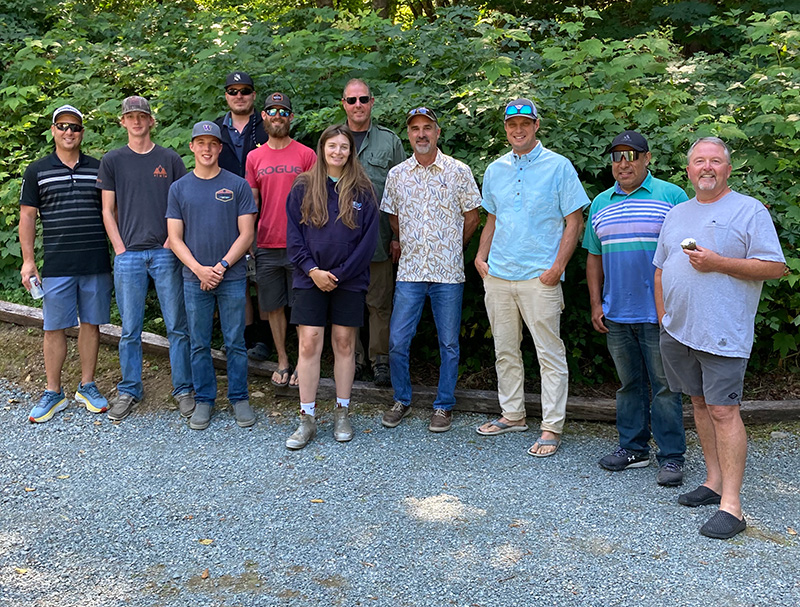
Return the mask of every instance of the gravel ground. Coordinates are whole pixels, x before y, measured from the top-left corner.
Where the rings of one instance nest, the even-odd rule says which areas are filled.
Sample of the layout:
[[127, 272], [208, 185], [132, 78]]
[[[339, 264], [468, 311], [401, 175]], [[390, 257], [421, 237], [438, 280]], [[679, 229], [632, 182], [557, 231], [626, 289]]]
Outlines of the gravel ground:
[[[295, 421], [259, 413], [259, 423], [251, 429], [238, 429], [228, 411], [217, 412], [208, 431], [192, 432], [175, 412], [136, 413], [118, 425], [73, 405], [46, 425], [27, 424], [30, 396], [0, 379], [0, 605], [13, 607], [352, 605], [487, 607], [509, 605], [618, 606], [766, 605], [796, 607], [800, 600], [800, 503], [800, 435], [783, 431], [751, 444], [744, 493], [748, 531], [730, 542], [707, 539], [696, 532], [714, 508], [685, 509], [675, 503], [679, 490], [657, 487], [655, 466], [613, 474], [598, 469], [596, 460], [614, 446], [614, 428], [607, 425], [571, 424], [556, 458], [535, 460], [524, 453], [536, 436], [533, 431], [484, 439], [473, 432], [484, 416], [456, 414], [453, 431], [438, 436], [427, 431], [427, 411], [409, 417], [396, 430], [383, 429], [378, 415], [354, 414], [355, 439], [345, 446], [332, 440], [329, 407], [324, 407], [320, 435], [307, 449], [289, 453], [283, 445]], [[699, 446], [691, 433], [686, 476], [690, 489], [703, 480]]]

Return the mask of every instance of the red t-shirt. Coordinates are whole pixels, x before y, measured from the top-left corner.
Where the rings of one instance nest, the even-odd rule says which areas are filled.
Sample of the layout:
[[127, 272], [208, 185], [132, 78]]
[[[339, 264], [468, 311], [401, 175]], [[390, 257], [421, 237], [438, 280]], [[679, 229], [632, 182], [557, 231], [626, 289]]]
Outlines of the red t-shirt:
[[256, 242], [258, 248], [286, 248], [286, 233], [287, 227], [286, 200], [296, 176], [310, 169], [316, 163], [316, 153], [310, 148], [294, 140], [285, 148], [277, 150], [270, 148], [268, 144], [263, 145], [249, 153], [246, 160], [246, 179], [250, 186], [260, 191], [260, 217], [258, 225]]

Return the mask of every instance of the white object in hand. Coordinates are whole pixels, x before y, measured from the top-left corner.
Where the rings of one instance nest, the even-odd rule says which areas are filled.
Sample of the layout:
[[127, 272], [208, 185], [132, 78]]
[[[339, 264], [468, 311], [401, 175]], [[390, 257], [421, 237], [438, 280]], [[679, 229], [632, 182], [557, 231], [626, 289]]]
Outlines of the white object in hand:
[[687, 238], [682, 241], [681, 241], [680, 245], [683, 249], [688, 250], [695, 250], [696, 248], [696, 243], [695, 239], [691, 238]]

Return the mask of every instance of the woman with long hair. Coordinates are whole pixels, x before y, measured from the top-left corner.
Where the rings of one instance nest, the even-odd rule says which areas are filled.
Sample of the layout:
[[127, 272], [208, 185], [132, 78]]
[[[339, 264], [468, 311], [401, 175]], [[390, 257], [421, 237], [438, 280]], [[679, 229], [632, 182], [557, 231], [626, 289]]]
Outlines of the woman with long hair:
[[290, 322], [296, 324], [299, 341], [298, 368], [300, 400], [300, 426], [285, 442], [289, 449], [302, 449], [316, 435], [315, 402], [320, 374], [320, 360], [326, 326], [330, 321], [337, 403], [334, 413], [334, 439], [341, 442], [352, 440], [353, 432], [349, 419], [349, 402], [355, 370], [355, 342], [358, 328], [363, 324], [363, 312], [369, 280], [369, 266], [377, 244], [379, 212], [372, 185], [358, 160], [353, 134], [345, 124], [330, 126], [321, 134], [317, 148], [317, 161], [312, 169], [298, 176], [287, 199], [287, 251], [294, 266], [293, 285], [295, 300]]

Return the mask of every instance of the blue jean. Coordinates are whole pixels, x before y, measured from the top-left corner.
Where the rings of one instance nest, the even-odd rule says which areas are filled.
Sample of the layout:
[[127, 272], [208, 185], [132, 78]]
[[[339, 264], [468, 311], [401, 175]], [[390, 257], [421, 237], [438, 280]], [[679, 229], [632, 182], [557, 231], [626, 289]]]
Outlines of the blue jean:
[[416, 332], [427, 295], [430, 299], [439, 345], [441, 362], [437, 395], [433, 405], [435, 409], [451, 410], [455, 404], [454, 392], [458, 375], [459, 353], [459, 338], [461, 323], [463, 283], [454, 284], [398, 281], [395, 287], [393, 309], [390, 322], [389, 357], [392, 384], [394, 391], [394, 400], [407, 406], [411, 404], [412, 391], [409, 368], [409, 355], [411, 342]]
[[218, 305], [220, 322], [226, 350], [228, 386], [228, 400], [232, 403], [248, 399], [247, 370], [247, 354], [244, 337], [246, 292], [246, 279], [239, 280], [223, 280], [214, 290], [202, 291], [199, 281], [185, 281], [184, 290], [191, 343], [191, 367], [196, 401], [214, 405], [217, 394], [216, 376], [210, 349], [215, 309]]
[[149, 284], [149, 277], [153, 278], [167, 333], [173, 389], [173, 395], [189, 392], [193, 389], [189, 356], [190, 343], [184, 303], [182, 270], [183, 266], [171, 250], [161, 248], [139, 251], [128, 251], [114, 258], [114, 280], [117, 304], [122, 320], [122, 327], [119, 345], [119, 355], [122, 379], [117, 387], [119, 392], [127, 393], [138, 399], [143, 398], [141, 333], [143, 329], [145, 302]]
[[616, 394], [616, 423], [622, 449], [649, 453], [650, 425], [659, 450], [657, 457], [660, 464], [670, 460], [682, 464], [686, 448], [681, 395], [669, 390], [662, 362], [659, 341], [659, 325], [652, 323], [622, 324], [605, 319], [605, 323], [609, 330], [607, 344], [622, 385]]

